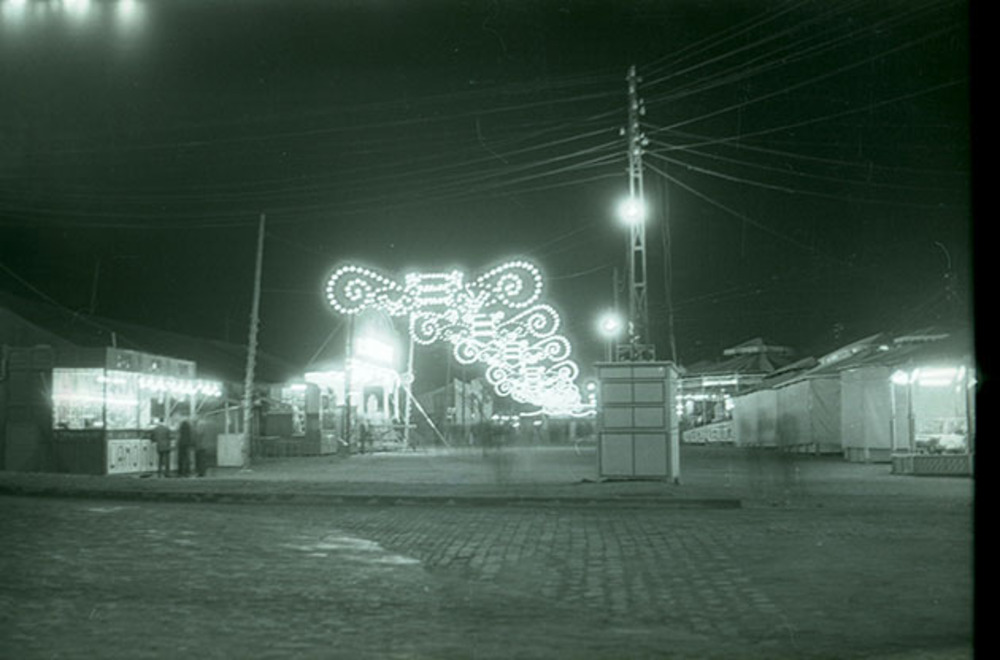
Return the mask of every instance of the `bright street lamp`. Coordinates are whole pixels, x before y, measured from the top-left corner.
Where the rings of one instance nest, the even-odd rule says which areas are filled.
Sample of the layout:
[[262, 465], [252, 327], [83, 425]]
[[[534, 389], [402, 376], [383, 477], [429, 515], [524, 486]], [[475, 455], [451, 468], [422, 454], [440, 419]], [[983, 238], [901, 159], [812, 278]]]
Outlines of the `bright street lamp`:
[[645, 207], [641, 199], [634, 197], [628, 197], [618, 206], [618, 212], [619, 216], [624, 223], [628, 225], [636, 225], [641, 223], [645, 220], [646, 211]]
[[613, 356], [612, 347], [613, 343], [621, 334], [624, 324], [620, 315], [615, 312], [606, 312], [599, 320], [598, 325], [601, 335], [607, 340], [607, 361], [613, 361]]

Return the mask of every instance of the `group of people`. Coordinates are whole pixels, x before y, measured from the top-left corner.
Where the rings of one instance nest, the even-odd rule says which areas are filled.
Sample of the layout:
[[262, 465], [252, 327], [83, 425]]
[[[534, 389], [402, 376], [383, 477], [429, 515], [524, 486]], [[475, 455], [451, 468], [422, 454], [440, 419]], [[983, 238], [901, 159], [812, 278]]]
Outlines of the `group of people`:
[[204, 446], [201, 426], [197, 420], [183, 418], [175, 429], [171, 429], [162, 419], [155, 420], [151, 435], [158, 454], [158, 476], [165, 477], [171, 476], [172, 453], [176, 450], [178, 458], [176, 477], [203, 476], [207, 473], [207, 464], [208, 452]]

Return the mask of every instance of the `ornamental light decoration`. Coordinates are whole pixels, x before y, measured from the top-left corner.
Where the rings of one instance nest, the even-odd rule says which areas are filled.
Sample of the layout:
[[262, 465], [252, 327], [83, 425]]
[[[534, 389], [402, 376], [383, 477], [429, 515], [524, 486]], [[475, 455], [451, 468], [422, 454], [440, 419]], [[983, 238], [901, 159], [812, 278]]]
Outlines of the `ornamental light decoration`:
[[334, 270], [327, 282], [325, 291], [328, 303], [338, 314], [355, 315], [367, 309], [379, 309], [392, 316], [407, 316], [412, 340], [424, 346], [445, 340], [453, 346], [453, 356], [461, 364], [483, 363], [486, 368], [486, 378], [497, 394], [540, 407], [547, 414], [571, 414], [582, 408], [580, 393], [575, 383], [580, 368], [570, 359], [571, 345], [567, 338], [559, 334], [560, 318], [553, 306], [539, 302], [544, 284], [538, 268], [526, 261], [511, 261], [496, 267], [468, 282], [462, 272], [409, 273], [400, 281], [370, 269], [354, 265], [344, 265]]

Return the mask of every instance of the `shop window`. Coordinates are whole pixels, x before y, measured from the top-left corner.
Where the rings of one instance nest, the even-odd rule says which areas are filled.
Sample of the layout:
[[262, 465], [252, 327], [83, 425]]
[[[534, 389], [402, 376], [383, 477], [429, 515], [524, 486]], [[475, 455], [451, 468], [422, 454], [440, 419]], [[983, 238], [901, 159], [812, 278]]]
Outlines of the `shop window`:
[[140, 419], [137, 374], [118, 371], [106, 371], [102, 369], [75, 369], [55, 368], [53, 372], [52, 392], [55, 427], [63, 429], [82, 429], [101, 428], [118, 429], [139, 429]]
[[104, 398], [103, 369], [67, 369], [55, 368], [53, 372], [52, 395], [53, 399], [54, 421], [56, 428], [71, 429], [104, 428]]

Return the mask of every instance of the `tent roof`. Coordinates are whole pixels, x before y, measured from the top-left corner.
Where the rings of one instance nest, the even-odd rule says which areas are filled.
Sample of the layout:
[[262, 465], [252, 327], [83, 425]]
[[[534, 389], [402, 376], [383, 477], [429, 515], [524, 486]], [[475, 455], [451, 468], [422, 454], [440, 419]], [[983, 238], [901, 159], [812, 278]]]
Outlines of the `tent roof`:
[[806, 357], [789, 364], [784, 367], [765, 377], [758, 389], [764, 389], [773, 388], [797, 380], [806, 376], [818, 367], [819, 363], [817, 359], [813, 357]]
[[910, 332], [891, 339], [887, 338], [870, 345], [846, 359], [824, 366], [823, 370], [829, 372], [838, 372], [850, 369], [872, 366], [890, 367], [912, 363], [922, 363], [943, 361], [954, 362], [970, 362], [974, 352], [969, 331], [962, 329], [950, 332], [933, 329], [925, 329], [917, 332]]
[[737, 374], [748, 374], [763, 375], [770, 374], [792, 362], [792, 350], [788, 347], [769, 345], [761, 338], [754, 338], [723, 351], [724, 359], [717, 361], [701, 361], [691, 365], [686, 370], [686, 376]]

